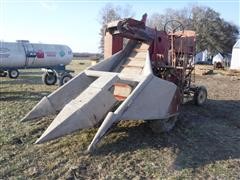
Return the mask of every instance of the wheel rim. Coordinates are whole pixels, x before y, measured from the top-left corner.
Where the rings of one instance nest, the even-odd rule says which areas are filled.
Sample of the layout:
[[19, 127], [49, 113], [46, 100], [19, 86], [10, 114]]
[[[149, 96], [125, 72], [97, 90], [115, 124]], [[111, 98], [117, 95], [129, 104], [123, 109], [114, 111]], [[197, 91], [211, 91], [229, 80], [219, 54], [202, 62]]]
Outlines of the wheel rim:
[[16, 71], [12, 71], [10, 72], [12, 77], [17, 77], [18, 76], [18, 72]]
[[46, 79], [49, 84], [53, 84], [55, 82], [55, 78], [54, 75], [49, 75]]
[[202, 90], [201, 90], [198, 95], [198, 100], [199, 104], [203, 104], [205, 102], [206, 98], [206, 93]]
[[65, 77], [63, 80], [63, 84], [67, 83], [71, 78], [69, 77]]

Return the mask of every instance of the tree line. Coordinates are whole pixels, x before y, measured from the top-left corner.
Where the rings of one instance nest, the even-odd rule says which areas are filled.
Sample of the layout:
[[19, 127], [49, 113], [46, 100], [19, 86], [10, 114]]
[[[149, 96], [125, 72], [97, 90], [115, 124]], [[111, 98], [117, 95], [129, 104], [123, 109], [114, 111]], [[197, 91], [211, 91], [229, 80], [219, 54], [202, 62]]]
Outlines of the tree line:
[[[171, 9], [167, 9], [162, 13], [155, 13], [148, 17], [147, 25], [153, 28], [157, 28], [159, 30], [163, 30], [165, 23], [171, 20], [176, 20], [182, 23], [185, 29], [192, 30], [196, 32], [196, 51], [199, 52], [207, 49], [211, 56], [212, 56], [218, 53], [231, 53], [233, 45], [237, 40], [239, 33], [238, 27], [234, 24], [227, 21], [220, 17], [220, 14], [209, 7], [199, 6], [194, 6], [190, 7], [186, 7], [182, 9], [178, 10]], [[100, 34], [101, 37], [99, 49], [103, 52], [104, 39], [104, 35], [106, 26], [109, 22], [117, 20], [134, 16], [134, 12], [132, 10], [129, 6], [124, 7], [118, 6], [113, 6], [112, 4], [108, 4], [104, 7], [103, 7], [99, 13], [99, 21], [101, 25]]]

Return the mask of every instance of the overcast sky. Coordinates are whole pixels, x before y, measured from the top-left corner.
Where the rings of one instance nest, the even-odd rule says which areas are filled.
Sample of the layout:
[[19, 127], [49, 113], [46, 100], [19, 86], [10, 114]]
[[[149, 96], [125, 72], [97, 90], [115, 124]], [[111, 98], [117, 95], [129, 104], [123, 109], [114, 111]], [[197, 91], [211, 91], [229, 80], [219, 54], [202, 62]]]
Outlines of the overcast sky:
[[201, 5], [210, 7], [221, 14], [221, 17], [228, 21], [240, 26], [240, 0], [217, 0], [213, 1], [209, 0], [208, 1], [200, 0], [196, 1], [188, 0], [184, 0], [180, 1], [176, 0], [151, 0], [147, 1], [141, 0], [129, 1], [125, 0], [119, 1], [115, 0], [94, 1], [88, 0], [71, 0], [67, 1], [59, 0], [0, 0], [0, 40], [5, 41], [14, 41], [22, 39], [37, 43], [39, 42], [44, 43], [65, 44], [72, 48], [73, 52], [98, 52], [99, 40], [100, 39], [99, 32], [100, 26], [98, 19], [100, 9], [110, 2], [114, 5], [130, 6], [135, 15], [135, 19], [141, 19], [142, 14], [146, 12], [149, 16], [155, 12], [162, 13], [168, 8], [180, 9], [192, 4], [197, 5]]

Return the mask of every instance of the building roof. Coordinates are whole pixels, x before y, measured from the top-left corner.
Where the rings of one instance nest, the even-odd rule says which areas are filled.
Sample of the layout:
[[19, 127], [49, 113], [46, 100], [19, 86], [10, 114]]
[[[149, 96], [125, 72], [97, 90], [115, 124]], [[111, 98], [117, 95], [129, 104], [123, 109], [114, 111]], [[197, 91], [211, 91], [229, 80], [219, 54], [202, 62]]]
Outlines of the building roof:
[[235, 44], [233, 47], [234, 48], [240, 48], [240, 38]]

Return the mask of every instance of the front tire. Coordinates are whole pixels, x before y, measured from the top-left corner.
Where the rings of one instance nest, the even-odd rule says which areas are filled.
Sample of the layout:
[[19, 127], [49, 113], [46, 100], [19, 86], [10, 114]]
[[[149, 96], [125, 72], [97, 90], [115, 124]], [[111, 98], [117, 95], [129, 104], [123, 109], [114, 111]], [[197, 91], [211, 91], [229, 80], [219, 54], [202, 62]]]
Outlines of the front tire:
[[56, 84], [57, 80], [57, 76], [55, 72], [47, 72], [43, 74], [42, 79], [43, 83], [47, 85], [52, 85]]
[[14, 70], [8, 70], [8, 74], [9, 78], [16, 79], [19, 75], [19, 71], [16, 69], [12, 69]]
[[197, 87], [197, 88], [194, 93], [194, 103], [199, 106], [203, 105], [206, 101], [207, 99], [207, 91], [205, 87], [204, 86], [201, 86]]
[[0, 71], [0, 77], [6, 77], [7, 76], [7, 72], [5, 71]]

